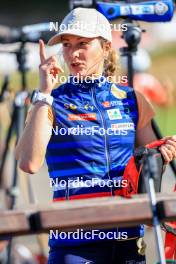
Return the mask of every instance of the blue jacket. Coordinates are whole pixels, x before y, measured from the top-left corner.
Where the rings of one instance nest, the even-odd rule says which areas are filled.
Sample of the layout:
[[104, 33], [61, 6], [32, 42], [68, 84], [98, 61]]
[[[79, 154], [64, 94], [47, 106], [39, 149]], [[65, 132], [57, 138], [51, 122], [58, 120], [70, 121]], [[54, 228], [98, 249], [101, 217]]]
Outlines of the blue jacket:
[[[132, 88], [120, 86], [109, 82], [105, 79], [97, 79], [90, 83], [75, 83], [71, 77], [70, 82], [63, 84], [52, 92], [52, 96], [54, 97], [53, 106], [55, 121], [54, 127], [51, 138], [47, 147], [46, 160], [50, 177], [52, 180], [54, 192], [53, 197], [53, 201], [70, 200], [91, 197], [98, 197], [119, 195], [124, 183], [122, 180], [123, 173], [126, 165], [133, 154], [135, 142], [136, 129], [138, 120], [138, 109], [135, 94]], [[118, 229], [128, 231], [128, 237], [139, 236], [143, 235], [143, 228], [139, 226], [134, 228]], [[54, 238], [49, 241], [50, 246], [66, 243], [76, 243], [76, 240], [62, 241]], [[91, 186], [87, 186], [89, 182]]]

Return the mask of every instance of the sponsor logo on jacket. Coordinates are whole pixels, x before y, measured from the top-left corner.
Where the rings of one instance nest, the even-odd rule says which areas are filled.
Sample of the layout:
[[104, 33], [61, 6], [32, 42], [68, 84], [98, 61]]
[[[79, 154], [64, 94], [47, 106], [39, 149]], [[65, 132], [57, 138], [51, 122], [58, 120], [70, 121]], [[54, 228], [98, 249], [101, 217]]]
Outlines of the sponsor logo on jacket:
[[134, 123], [130, 122], [125, 122], [127, 123], [121, 123], [111, 124], [111, 127], [113, 130], [117, 130], [115, 129], [119, 130], [123, 129], [124, 130], [134, 130], [135, 128], [134, 127]]
[[65, 103], [64, 106], [66, 109], [77, 110], [81, 109], [88, 110], [92, 110], [93, 111], [94, 110], [94, 106], [89, 104], [90, 103], [83, 104], [85, 105], [78, 106], [72, 103]]
[[124, 105], [122, 106], [127, 106], [130, 104], [127, 102], [123, 102], [119, 100], [113, 100], [111, 101], [105, 101], [100, 104], [102, 104], [104, 108], [114, 107], [115, 106], [119, 106]]
[[124, 91], [120, 89], [114, 84], [112, 84], [111, 88], [111, 92], [115, 97], [119, 99], [123, 99], [127, 98], [127, 93]]
[[120, 112], [119, 108], [114, 108], [116, 109], [111, 109], [107, 110], [108, 116], [110, 120], [122, 119], [122, 116]]
[[68, 114], [68, 120], [73, 121], [82, 121], [93, 120], [97, 120], [96, 113], [89, 113], [85, 114]]

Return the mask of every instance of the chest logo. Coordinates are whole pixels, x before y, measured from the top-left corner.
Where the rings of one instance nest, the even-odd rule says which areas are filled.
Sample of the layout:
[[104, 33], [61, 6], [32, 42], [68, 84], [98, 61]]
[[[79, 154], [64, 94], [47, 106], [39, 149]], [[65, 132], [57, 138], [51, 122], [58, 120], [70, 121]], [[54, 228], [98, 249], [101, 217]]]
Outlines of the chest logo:
[[113, 109], [111, 109], [107, 110], [108, 116], [110, 120], [122, 119], [122, 116], [119, 109], [117, 108]]
[[70, 103], [71, 104], [65, 103], [64, 106], [66, 109], [77, 110], [84, 109], [85, 110], [89, 110], [93, 111], [94, 110], [94, 106], [93, 105], [89, 105], [89, 103], [83, 104], [85, 105], [78, 106], [74, 104]]
[[71, 103], [69, 104], [65, 103], [64, 106], [66, 109], [70, 109], [73, 110], [77, 109], [77, 106]]
[[112, 124], [111, 127], [114, 131], [115, 130], [117, 129], [118, 130], [122, 129], [127, 130], [134, 130], [135, 128], [134, 127], [134, 123], [128, 122], [130, 123], [120, 123]]
[[111, 92], [115, 97], [119, 99], [123, 99], [127, 98], [127, 93], [125, 91], [121, 90], [114, 84], [112, 84], [111, 88]]
[[102, 105], [106, 108], [110, 107], [111, 105], [109, 101], [104, 101], [103, 103], [102, 101]]
[[73, 121], [82, 121], [93, 120], [97, 120], [96, 113], [91, 113], [87, 114], [68, 114], [68, 120]]

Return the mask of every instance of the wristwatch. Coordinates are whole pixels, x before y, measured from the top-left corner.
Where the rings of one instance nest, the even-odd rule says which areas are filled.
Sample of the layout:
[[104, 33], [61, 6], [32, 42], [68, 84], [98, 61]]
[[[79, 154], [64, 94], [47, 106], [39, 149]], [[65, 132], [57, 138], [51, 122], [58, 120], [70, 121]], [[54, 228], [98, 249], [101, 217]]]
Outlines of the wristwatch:
[[39, 91], [34, 90], [31, 96], [31, 103], [34, 104], [38, 102], [38, 101], [43, 102], [51, 106], [52, 106], [53, 100], [54, 99], [53, 96], [52, 96], [49, 94], [45, 94]]

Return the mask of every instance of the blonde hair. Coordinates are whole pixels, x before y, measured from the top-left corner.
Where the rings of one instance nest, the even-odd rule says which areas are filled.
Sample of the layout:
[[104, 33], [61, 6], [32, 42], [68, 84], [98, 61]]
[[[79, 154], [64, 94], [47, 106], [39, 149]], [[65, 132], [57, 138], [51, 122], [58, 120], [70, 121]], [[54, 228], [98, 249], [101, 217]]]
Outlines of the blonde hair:
[[[120, 70], [120, 63], [119, 54], [114, 48], [110, 48], [107, 58], [104, 59], [104, 63], [103, 67], [104, 69], [103, 74], [106, 78], [107, 76], [109, 80], [113, 81], [118, 74], [119, 74]], [[100, 38], [101, 44], [103, 47], [103, 43], [108, 41], [102, 38]]]

